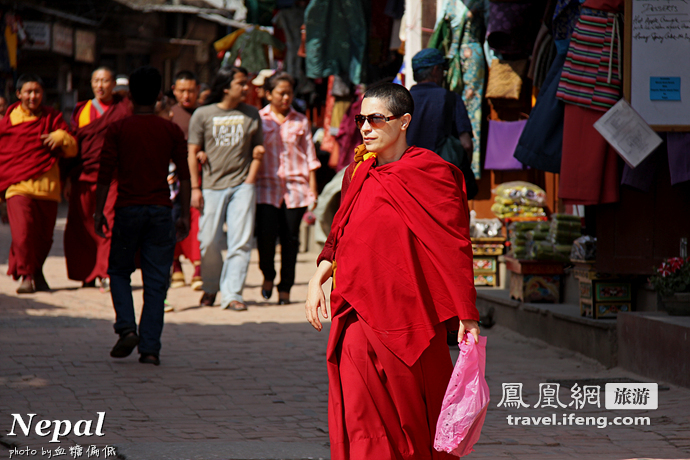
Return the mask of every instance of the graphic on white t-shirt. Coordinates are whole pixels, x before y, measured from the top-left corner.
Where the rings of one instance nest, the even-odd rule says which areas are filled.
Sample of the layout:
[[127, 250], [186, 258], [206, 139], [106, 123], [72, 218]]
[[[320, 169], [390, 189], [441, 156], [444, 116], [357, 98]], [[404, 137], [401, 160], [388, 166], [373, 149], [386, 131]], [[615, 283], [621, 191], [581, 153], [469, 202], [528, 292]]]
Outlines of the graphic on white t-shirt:
[[241, 115], [234, 115], [230, 116], [213, 117], [213, 136], [216, 146], [234, 146], [239, 144], [244, 137], [244, 121], [245, 117]]

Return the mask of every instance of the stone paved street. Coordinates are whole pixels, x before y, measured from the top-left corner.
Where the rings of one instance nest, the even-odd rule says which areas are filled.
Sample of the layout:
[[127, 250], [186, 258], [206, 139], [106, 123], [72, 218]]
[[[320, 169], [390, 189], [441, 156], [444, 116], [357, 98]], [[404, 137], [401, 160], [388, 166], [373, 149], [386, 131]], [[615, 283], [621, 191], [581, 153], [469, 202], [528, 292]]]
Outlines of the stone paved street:
[[[174, 459], [289, 459], [328, 458], [326, 347], [328, 324], [320, 334], [305, 322], [303, 307], [307, 282], [314, 268], [315, 253], [300, 253], [292, 305], [276, 307], [277, 294], [267, 303], [260, 297], [261, 276], [254, 253], [245, 291], [249, 312], [235, 312], [197, 307], [200, 294], [187, 287], [169, 291], [169, 300], [176, 310], [166, 314], [160, 367], [139, 364], [134, 355], [118, 361], [107, 356], [116, 339], [112, 329], [113, 313], [110, 296], [68, 280], [62, 255], [62, 233], [65, 211], [62, 206], [51, 255], [44, 271], [53, 292], [16, 296], [16, 283], [6, 276], [10, 227], [0, 224], [0, 446], [0, 459], [10, 459], [11, 449], [29, 447], [38, 450], [34, 458], [43, 458], [40, 451], [76, 445], [116, 446], [120, 458], [143, 460]], [[690, 458], [690, 389], [661, 383], [658, 411], [608, 411], [602, 407], [533, 409], [539, 397], [539, 384], [552, 380], [633, 378], [648, 381], [618, 368], [607, 370], [594, 361], [522, 336], [498, 325], [483, 332], [488, 336], [487, 377], [492, 399], [480, 441], [469, 458], [524, 459], [536, 460], [567, 459]], [[95, 420], [98, 412], [106, 412], [102, 437], [79, 438], [70, 433], [59, 443], [49, 443], [49, 437], [39, 437], [33, 430], [27, 438], [17, 426], [18, 436], [7, 436], [12, 427], [12, 414], [37, 414], [34, 420]], [[650, 426], [508, 426], [507, 415], [538, 417], [555, 413], [557, 417], [574, 412], [579, 416], [606, 417], [649, 416]], [[523, 383], [523, 399], [531, 407], [518, 409], [497, 407], [502, 395], [502, 383]], [[138, 272], [134, 278], [136, 308], [141, 306], [141, 280]], [[567, 405], [571, 400], [569, 387], [561, 387], [560, 400]], [[64, 458], [87, 458], [86, 452], [80, 457], [67, 451]], [[186, 275], [191, 276], [191, 265], [185, 264]], [[14, 454], [11, 458], [33, 458]]]

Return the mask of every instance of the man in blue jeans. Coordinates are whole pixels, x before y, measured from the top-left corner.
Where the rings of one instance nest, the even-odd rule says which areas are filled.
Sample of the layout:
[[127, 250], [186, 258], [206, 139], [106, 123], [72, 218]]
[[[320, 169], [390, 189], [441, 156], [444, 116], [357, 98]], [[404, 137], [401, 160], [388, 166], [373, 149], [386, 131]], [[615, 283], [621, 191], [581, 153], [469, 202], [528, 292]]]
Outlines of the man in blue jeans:
[[[220, 308], [235, 311], [247, 311], [242, 295], [250, 259], [251, 243], [254, 230], [256, 200], [255, 179], [264, 152], [261, 120], [257, 109], [244, 103], [248, 89], [248, 78], [246, 69], [235, 67], [221, 68], [214, 80], [206, 105], [197, 109], [190, 120], [188, 137], [189, 161], [192, 187], [192, 205], [201, 212], [198, 237], [200, 245], [203, 278], [201, 306], [210, 306], [214, 304], [217, 292], [221, 292]], [[198, 163], [202, 164], [202, 191], [198, 186]], [[228, 244], [225, 261], [221, 255], [224, 243]], [[226, 242], [223, 232], [224, 223], [227, 231]]]
[[[164, 306], [176, 240], [182, 240], [189, 232], [190, 185], [186, 141], [180, 127], [156, 115], [154, 109], [161, 87], [161, 75], [156, 69], [147, 66], [134, 70], [129, 80], [130, 98], [134, 105], [133, 115], [113, 123], [107, 130], [102, 152], [98, 178], [96, 212], [94, 216], [95, 232], [104, 238], [103, 227], [108, 225], [103, 212], [112, 175], [118, 173], [118, 195], [116, 203], [108, 270], [111, 282], [111, 294], [116, 315], [115, 331], [120, 337], [110, 354], [118, 359], [129, 356], [137, 344], [141, 363], [159, 365], [160, 339], [163, 327]], [[136, 254], [139, 253], [144, 289], [143, 293], [144, 301], [138, 332], [135, 316], [130, 277], [136, 268]], [[169, 162], [175, 163], [180, 184], [181, 217], [173, 224], [167, 179]]]

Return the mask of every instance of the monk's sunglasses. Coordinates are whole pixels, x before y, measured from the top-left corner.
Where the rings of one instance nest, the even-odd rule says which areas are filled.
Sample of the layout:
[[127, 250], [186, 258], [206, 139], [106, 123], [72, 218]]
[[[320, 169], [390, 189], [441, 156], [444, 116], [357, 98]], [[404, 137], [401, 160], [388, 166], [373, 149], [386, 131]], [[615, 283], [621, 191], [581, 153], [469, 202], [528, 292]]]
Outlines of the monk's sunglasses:
[[400, 116], [393, 116], [387, 117], [381, 114], [374, 114], [366, 116], [359, 114], [354, 117], [358, 129], [361, 129], [367, 120], [372, 128], [379, 128], [383, 126], [387, 122], [396, 119], [400, 118]]

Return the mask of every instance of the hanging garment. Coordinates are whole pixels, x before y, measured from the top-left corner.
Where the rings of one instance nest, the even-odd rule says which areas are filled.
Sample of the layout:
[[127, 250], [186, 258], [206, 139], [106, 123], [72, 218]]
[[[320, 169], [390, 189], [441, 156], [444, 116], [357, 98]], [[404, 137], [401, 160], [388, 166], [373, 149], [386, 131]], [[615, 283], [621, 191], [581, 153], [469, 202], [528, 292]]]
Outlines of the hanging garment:
[[514, 157], [524, 164], [537, 169], [554, 173], [559, 173], [561, 168], [561, 159], [563, 140], [563, 125], [564, 103], [556, 97], [559, 79], [565, 59], [565, 52], [556, 56], [540, 90], [535, 105], [530, 113], [530, 117], [525, 126], [515, 151]]
[[361, 83], [367, 44], [367, 32], [365, 0], [342, 0], [335, 2], [328, 0], [312, 0], [307, 7], [305, 12], [306, 38], [306, 73], [308, 78], [320, 78], [332, 75], [347, 75], [352, 83], [357, 84]]
[[267, 47], [271, 46], [276, 49], [281, 50], [285, 49], [285, 45], [268, 32], [255, 27], [254, 29], [245, 33], [238, 37], [230, 50], [231, 55], [233, 59], [241, 56], [242, 66], [252, 73], [257, 73], [263, 69], [270, 68], [267, 52]]
[[390, 17], [394, 19], [398, 19], [402, 18], [405, 10], [405, 0], [387, 0], [385, 8], [385, 14]]
[[545, 5], [540, 1], [533, 0], [519, 3], [509, 2], [491, 2], [489, 21], [487, 25], [487, 34], [486, 39], [489, 46], [494, 50], [504, 56], [512, 56], [516, 58], [529, 56], [534, 46], [535, 40], [538, 34]]
[[513, 153], [514, 155], [519, 139], [528, 120], [508, 121], [510, 122], [490, 120], [488, 129], [486, 155], [484, 170], [522, 170], [523, 166], [521, 162], [514, 158]]
[[447, 89], [461, 94], [466, 109], [472, 126], [473, 136], [473, 149], [471, 161], [471, 167], [476, 179], [481, 178], [482, 106], [485, 90], [486, 62], [483, 47], [483, 39], [485, 30], [486, 4], [485, 0], [468, 0], [467, 5], [460, 0], [445, 0], [442, 7], [438, 9], [436, 28], [428, 46], [442, 50], [446, 56], [451, 56], [451, 62], [446, 81]]
[[628, 165], [624, 166], [622, 179], [621, 183], [638, 189], [647, 192], [652, 188], [656, 174], [657, 165], [658, 161], [664, 161], [667, 156], [671, 179], [671, 184], [676, 185], [690, 180], [690, 133], [673, 132], [659, 133], [666, 138], [666, 142], [659, 147], [636, 167], [631, 169]]
[[304, 73], [302, 67], [303, 58], [299, 57], [298, 52], [301, 42], [301, 27], [304, 22], [304, 15], [305, 7], [295, 6], [279, 10], [276, 16], [276, 25], [281, 28], [285, 34], [287, 47], [285, 63], [286, 71], [292, 75], [298, 83], [305, 79]]
[[271, 26], [273, 25], [271, 21], [273, 16], [273, 12], [277, 5], [276, 0], [246, 0], [247, 14], [247, 22], [251, 24], [258, 24], [264, 26]]
[[579, 0], [557, 0], [551, 25], [551, 29], [554, 40], [569, 40], [576, 23], [579, 18], [580, 14], [581, 5]]
[[214, 49], [218, 52], [224, 52], [232, 48], [237, 39], [248, 30], [244, 29], [238, 29], [213, 43], [214, 44]]
[[583, 7], [578, 21], [573, 31], [565, 63], [560, 80], [557, 96], [565, 102], [605, 112], [620, 99], [622, 82], [619, 64], [619, 56], [621, 51], [620, 30], [620, 21], [616, 13]]
[[565, 104], [564, 114], [563, 142], [560, 175], [559, 197], [563, 200], [564, 204], [577, 204], [586, 205], [612, 203], [619, 200], [618, 155], [592, 125], [602, 116], [601, 111], [572, 104]]

